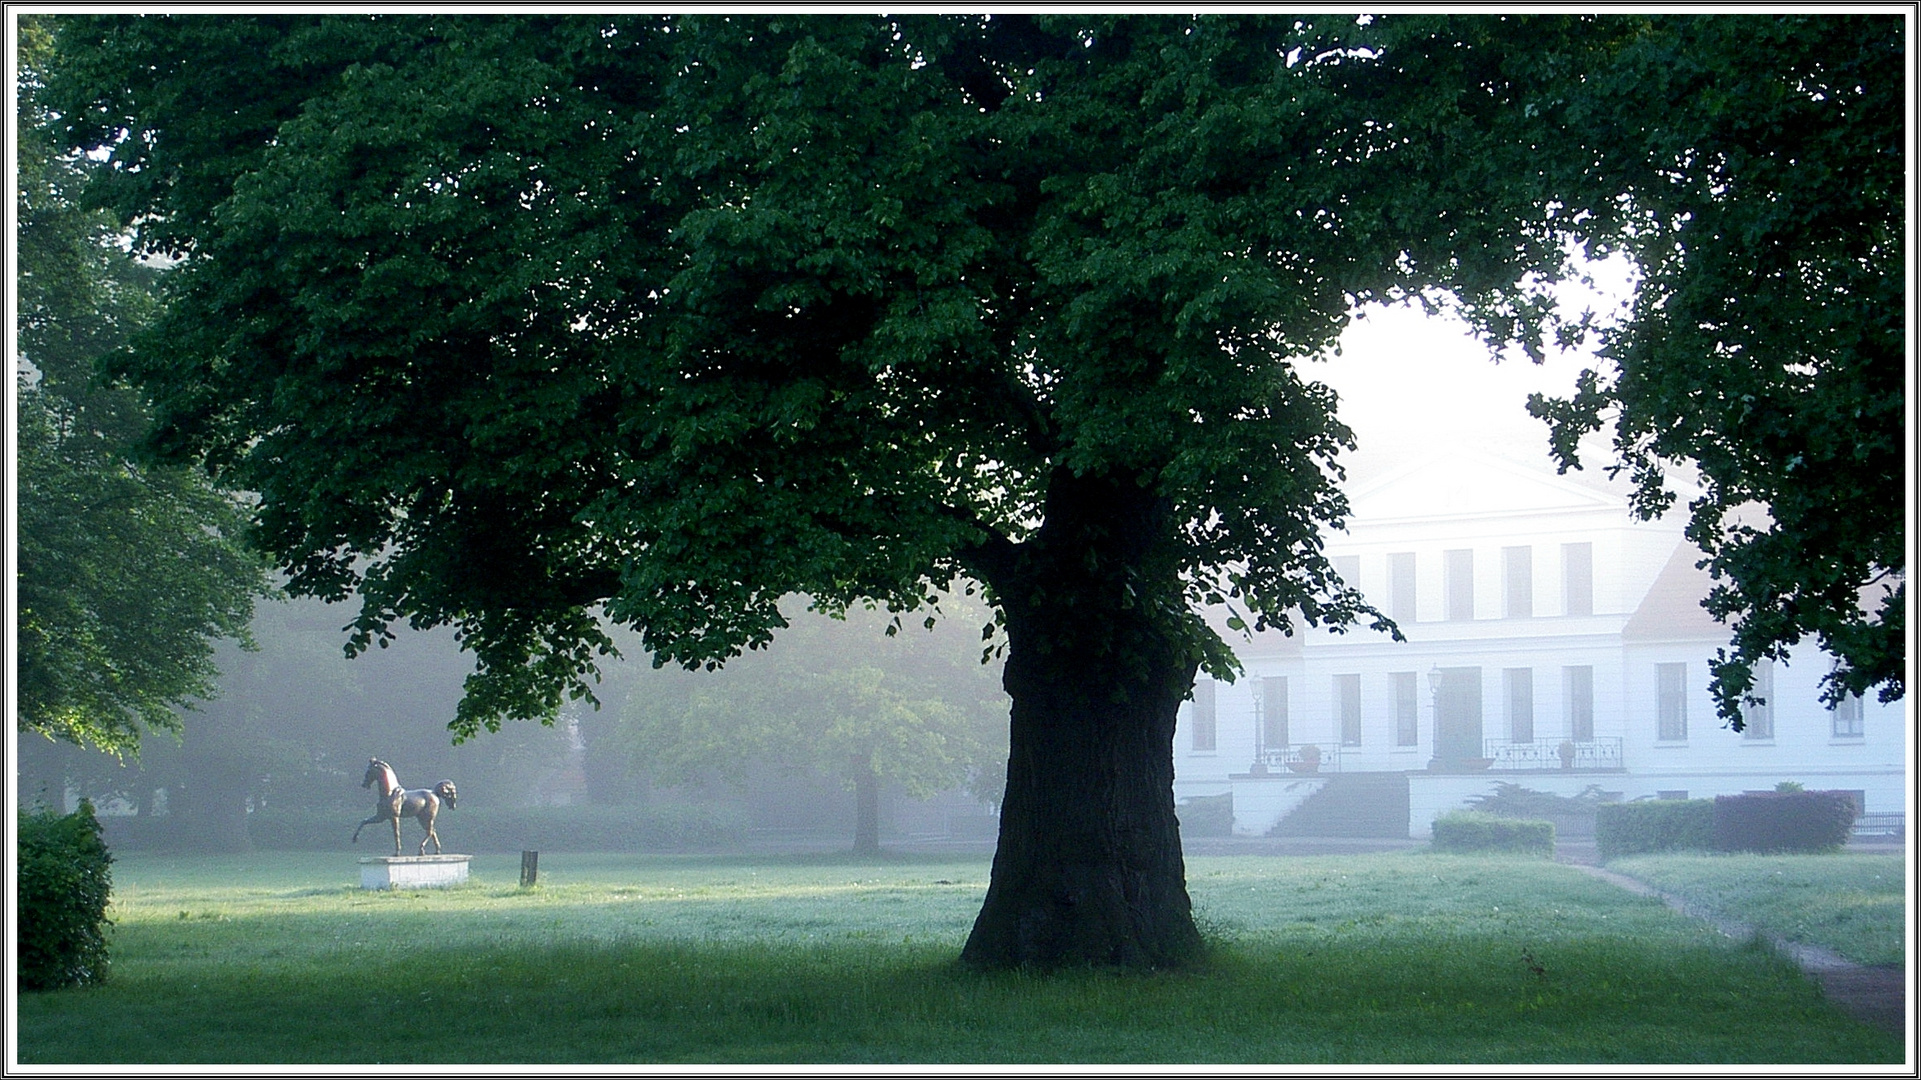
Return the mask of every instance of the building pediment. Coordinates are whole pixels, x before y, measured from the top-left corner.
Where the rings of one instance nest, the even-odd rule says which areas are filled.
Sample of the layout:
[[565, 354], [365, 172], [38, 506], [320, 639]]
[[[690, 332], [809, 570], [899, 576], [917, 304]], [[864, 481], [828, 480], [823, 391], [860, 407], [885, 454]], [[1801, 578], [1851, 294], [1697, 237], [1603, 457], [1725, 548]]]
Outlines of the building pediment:
[[1383, 475], [1349, 492], [1353, 521], [1373, 523], [1425, 519], [1481, 517], [1604, 510], [1627, 512], [1627, 501], [1620, 496], [1561, 476], [1546, 467], [1536, 468], [1472, 451], [1442, 451]]

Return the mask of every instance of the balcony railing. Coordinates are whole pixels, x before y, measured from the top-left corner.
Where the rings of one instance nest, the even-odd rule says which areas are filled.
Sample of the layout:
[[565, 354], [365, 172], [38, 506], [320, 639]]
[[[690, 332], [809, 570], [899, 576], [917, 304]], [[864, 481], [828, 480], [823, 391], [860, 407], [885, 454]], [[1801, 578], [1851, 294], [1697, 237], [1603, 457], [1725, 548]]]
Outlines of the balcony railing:
[[1509, 771], [1532, 770], [1619, 770], [1623, 768], [1622, 740], [1618, 738], [1602, 738], [1580, 741], [1570, 741], [1555, 739], [1520, 741], [1504, 739], [1484, 739], [1484, 756], [1491, 761], [1490, 769]]
[[[1341, 771], [1341, 748], [1337, 745], [1301, 744], [1265, 748], [1257, 757], [1257, 763], [1266, 765], [1271, 773], [1337, 773]], [[1301, 752], [1310, 745], [1315, 746], [1319, 752], [1317, 764], [1310, 768]]]

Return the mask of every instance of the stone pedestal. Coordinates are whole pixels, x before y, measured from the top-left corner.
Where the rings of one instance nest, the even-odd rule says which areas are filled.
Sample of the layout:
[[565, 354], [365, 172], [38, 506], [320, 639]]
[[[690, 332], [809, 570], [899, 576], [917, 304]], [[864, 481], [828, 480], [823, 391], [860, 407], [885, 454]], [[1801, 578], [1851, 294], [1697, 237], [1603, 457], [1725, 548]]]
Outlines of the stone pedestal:
[[465, 883], [468, 879], [468, 866], [471, 856], [463, 854], [442, 854], [429, 856], [365, 857], [360, 859], [362, 888], [380, 890], [445, 887]]

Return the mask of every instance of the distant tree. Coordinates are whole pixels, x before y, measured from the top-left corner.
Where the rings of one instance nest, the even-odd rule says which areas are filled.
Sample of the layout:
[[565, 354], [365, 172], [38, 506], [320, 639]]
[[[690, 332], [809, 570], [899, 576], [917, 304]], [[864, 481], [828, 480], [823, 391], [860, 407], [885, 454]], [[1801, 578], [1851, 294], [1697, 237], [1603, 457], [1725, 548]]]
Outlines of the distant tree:
[[[879, 850], [881, 784], [890, 781], [921, 799], [1005, 772], [1008, 702], [998, 683], [998, 668], [980, 664], [979, 637], [953, 621], [886, 634], [894, 627], [883, 614], [854, 609], [843, 620], [799, 611], [789, 615], [792, 625], [766, 652], [749, 654], [714, 672], [678, 672], [668, 669], [638, 682], [623, 712], [618, 740], [632, 762], [651, 779], [674, 785], [712, 774], [741, 779], [751, 761], [772, 762], [840, 780], [855, 792], [854, 851], [869, 854]], [[942, 605], [951, 609], [962, 602], [951, 596]]]
[[160, 402], [157, 445], [260, 495], [260, 538], [301, 594], [360, 601], [358, 645], [384, 637], [391, 623], [456, 624], [479, 662], [454, 728], [463, 737], [516, 716], [551, 717], [613, 645], [601, 618], [637, 628], [654, 657], [693, 667], [724, 662], [787, 626], [780, 600], [803, 593], [830, 614], [870, 601], [907, 613], [964, 577], [981, 582], [1005, 637], [1011, 747], [992, 882], [963, 957], [978, 966], [1181, 965], [1199, 956], [1172, 797], [1172, 733], [1197, 669], [1230, 678], [1235, 658], [1195, 611], [1231, 602], [1231, 629], [1388, 623], [1330, 569], [1320, 535], [1345, 519], [1338, 454], [1352, 439], [1300, 364], [1329, 350], [1357, 304], [1415, 296], [1460, 306], [1491, 337], [1540, 355], [1552, 305], [1540, 286], [1570, 268], [1569, 239], [1620, 240], [1648, 223], [1621, 186], [1587, 176], [1589, 117], [1562, 100], [1686, 27], [1650, 17], [570, 16], [329, 16], [77, 18], [64, 24], [58, 95], [72, 145], [108, 153], [92, 192], [138, 230], [140, 250], [176, 256], [165, 317], [120, 366]]
[[223, 638], [243, 639], [254, 598], [265, 593], [264, 564], [244, 544], [246, 509], [189, 465], [150, 463], [137, 452], [148, 418], [134, 390], [96, 378], [94, 365], [152, 317], [155, 271], [133, 260], [112, 217], [80, 209], [73, 195], [83, 176], [77, 162], [58, 153], [39, 91], [51, 41], [43, 20], [29, 16], [21, 19], [17, 218], [18, 296], [15, 457], [17, 463], [18, 557], [17, 561], [18, 729], [122, 754], [137, 751], [144, 731], [179, 732], [177, 711], [213, 694], [213, 642]]
[[1573, 396], [1559, 401], [1536, 395], [1529, 409], [1553, 423], [1555, 451], [1564, 468], [1577, 466], [1579, 438], [1611, 423], [1616, 464], [1635, 481], [1634, 506], [1646, 518], [1667, 511], [1676, 498], [1664, 477], [1676, 462], [1694, 465], [1706, 490], [1689, 504], [1689, 535], [1717, 582], [1703, 606], [1732, 625], [1733, 645], [1710, 663], [1718, 712], [1738, 732], [1758, 660], [1784, 657], [1810, 635], [1839, 662], [1823, 684], [1827, 702], [1878, 689], [1884, 702], [1904, 695], [1907, 417], [1909, 207], [1906, 25], [1900, 15], [1842, 17], [1816, 12], [1756, 20], [1710, 16], [1667, 21], [1663, 33], [1638, 36], [1603, 70], [1557, 80], [1543, 104], [1583, 145], [1549, 153], [1552, 187], [1626, 200], [1636, 227], [1610, 242], [1633, 257], [1642, 277], [1630, 317], [1600, 334], [1602, 368], [1583, 373]]

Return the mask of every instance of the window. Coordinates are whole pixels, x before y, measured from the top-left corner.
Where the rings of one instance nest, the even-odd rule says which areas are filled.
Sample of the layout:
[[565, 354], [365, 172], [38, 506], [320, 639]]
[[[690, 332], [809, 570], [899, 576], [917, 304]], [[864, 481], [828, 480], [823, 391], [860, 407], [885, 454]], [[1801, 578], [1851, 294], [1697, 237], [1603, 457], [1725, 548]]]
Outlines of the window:
[[1568, 738], [1577, 742], [1591, 741], [1594, 737], [1593, 718], [1593, 670], [1591, 666], [1570, 666], [1563, 669], [1563, 679]]
[[1509, 738], [1516, 743], [1531, 743], [1534, 738], [1532, 684], [1532, 671], [1526, 667], [1504, 670], [1504, 684]]
[[1398, 622], [1411, 623], [1416, 617], [1415, 555], [1411, 553], [1396, 553], [1388, 555], [1389, 590], [1389, 616]]
[[1443, 570], [1445, 595], [1445, 618], [1451, 621], [1473, 619], [1474, 606], [1473, 553], [1471, 549], [1445, 550]]
[[1417, 678], [1415, 672], [1396, 672], [1390, 674], [1394, 711], [1396, 747], [1410, 747], [1418, 745], [1418, 715]]
[[1269, 749], [1289, 745], [1288, 682], [1286, 676], [1262, 678], [1262, 721], [1264, 746]]
[[1849, 694], [1833, 707], [1831, 715], [1831, 731], [1834, 738], [1859, 738], [1863, 736], [1863, 706], [1861, 697]]
[[1686, 663], [1657, 665], [1657, 696], [1658, 739], [1664, 741], [1685, 741], [1687, 737], [1686, 708]]
[[1196, 751], [1213, 751], [1216, 747], [1216, 717], [1215, 698], [1216, 684], [1214, 680], [1204, 678], [1196, 681], [1193, 688], [1193, 706], [1191, 712], [1192, 749]]
[[1744, 738], [1752, 740], [1772, 740], [1774, 736], [1774, 727], [1772, 675], [1772, 660], [1763, 659], [1753, 667], [1753, 684], [1747, 695], [1759, 699], [1759, 703], [1744, 703], [1742, 709]]
[[1347, 587], [1358, 589], [1360, 585], [1360, 560], [1358, 556], [1335, 556], [1330, 561], [1335, 572]]
[[1562, 544], [1564, 612], [1569, 615], [1593, 615], [1592, 543], [1583, 542]]
[[1527, 546], [1503, 547], [1504, 593], [1504, 615], [1509, 618], [1524, 618], [1532, 616], [1532, 571], [1531, 548]]
[[1334, 675], [1336, 708], [1339, 723], [1341, 743], [1345, 746], [1360, 746], [1362, 739], [1360, 696], [1360, 676], [1356, 674]]

